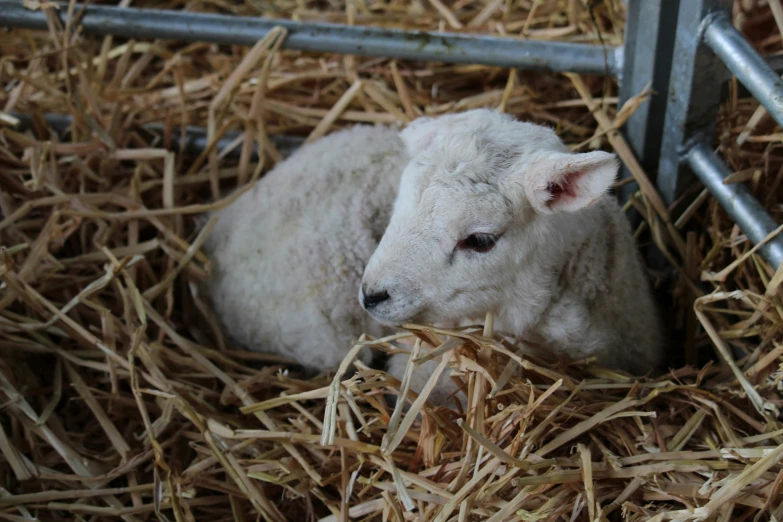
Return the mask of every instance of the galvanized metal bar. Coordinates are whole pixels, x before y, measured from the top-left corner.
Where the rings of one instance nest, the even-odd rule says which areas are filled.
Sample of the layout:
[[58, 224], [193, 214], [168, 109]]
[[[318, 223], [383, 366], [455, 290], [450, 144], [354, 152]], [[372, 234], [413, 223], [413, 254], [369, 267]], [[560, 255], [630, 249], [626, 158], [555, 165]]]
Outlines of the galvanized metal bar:
[[[761, 57], [767, 65], [777, 74], [783, 74], [783, 55], [770, 55]], [[729, 82], [734, 79], [734, 75], [730, 70], [726, 69], [724, 74], [723, 83], [721, 91], [721, 99], [722, 103], [728, 100], [732, 96]], [[753, 96], [751, 92], [739, 81], [736, 85], [737, 94], [736, 92], [737, 98], [748, 98]]]
[[[662, 136], [675, 33], [675, 22], [678, 14], [679, 0], [628, 0], [624, 41], [622, 70], [619, 79], [619, 106], [623, 104], [633, 96], [637, 95], [648, 87], [654, 91], [649, 101], [639, 106], [624, 126], [624, 134], [640, 163], [649, 174], [657, 168]], [[621, 203], [627, 201], [638, 188], [634, 182], [622, 186], [618, 193]], [[627, 168], [623, 167], [620, 179], [629, 179], [631, 175]]]
[[733, 0], [685, 0], [680, 3], [671, 70], [657, 182], [657, 186], [662, 197], [667, 204], [673, 203], [681, 192], [688, 174], [682, 164], [682, 157], [688, 143], [700, 137], [711, 137], [714, 132], [720, 102], [721, 86], [725, 68], [720, 58], [713, 53], [702, 38], [704, 20], [718, 13], [730, 13]]
[[[180, 144], [178, 127], [173, 128], [175, 139], [172, 140], [171, 147], [173, 151], [196, 155], [204, 151], [209, 144], [207, 130], [201, 127], [187, 126], [185, 130], [185, 139], [184, 144]], [[288, 157], [304, 143], [305, 138], [301, 137], [281, 135], [273, 135], [269, 138], [283, 156]], [[46, 114], [44, 118], [46, 124], [62, 138], [66, 138], [72, 124], [72, 117], [68, 115]], [[223, 151], [229, 147], [242, 133], [235, 131], [227, 131], [217, 143], [216, 150]], [[150, 123], [139, 127], [138, 131], [160, 136], [164, 131], [164, 125], [159, 123]], [[12, 115], [20, 120], [20, 129], [29, 129], [33, 127], [32, 118], [28, 115], [13, 113]], [[239, 157], [241, 153], [241, 146], [227, 152], [226, 157], [233, 158]], [[255, 144], [251, 158], [257, 160], [258, 156]]]
[[[203, 152], [209, 144], [207, 129], [188, 125], [185, 129], [185, 139], [184, 146], [180, 147], [179, 139], [180, 131], [177, 126], [172, 129], [176, 138], [172, 140], [172, 149], [178, 152], [182, 152], [193, 155], [197, 155]], [[288, 157], [305, 143], [305, 137], [281, 135], [270, 135], [269, 139], [284, 157]], [[227, 131], [218, 142], [216, 150], [223, 151], [233, 144], [243, 133], [235, 131]], [[164, 124], [151, 123], [142, 126], [141, 130], [160, 135], [164, 132]], [[241, 147], [235, 147], [225, 155], [229, 158], [238, 158], [241, 154]], [[254, 143], [251, 160], [258, 160], [258, 146]]]
[[[766, 212], [764, 208], [753, 196], [745, 185], [741, 183], [724, 184], [724, 180], [732, 173], [705, 142], [698, 142], [689, 149], [685, 156], [686, 163], [708, 189], [735, 223], [739, 226], [742, 231], [754, 244], [758, 243], [779, 227], [773, 218]], [[758, 250], [775, 271], [783, 261], [783, 235], [779, 234], [764, 245]]]
[[[284, 20], [151, 9], [123, 8], [77, 4], [73, 12], [84, 11], [78, 24], [87, 34], [112, 35], [129, 38], [167, 39], [191, 42], [208, 42], [220, 44], [253, 45], [277, 25], [289, 30], [283, 48], [310, 52], [335, 53], [426, 61], [478, 64], [532, 70], [616, 75], [618, 68], [617, 48], [586, 44], [524, 40], [500, 37], [386, 29], [321, 23], [301, 23]], [[0, 26], [47, 29], [45, 13], [25, 8], [20, 1], [0, 0]], [[61, 5], [60, 16], [67, 12], [67, 8]]]
[[[761, 57], [765, 64], [773, 71], [778, 74], [783, 74], [783, 55], [772, 55]], [[730, 80], [733, 76], [732, 71], [726, 71], [723, 81], [726, 82]]]
[[783, 126], [783, 82], [779, 74], [775, 73], [766, 62], [753, 48], [745, 38], [733, 25], [727, 13], [717, 13], [705, 20], [704, 39], [706, 43], [722, 60], [727, 67], [766, 109], [769, 113], [779, 124]]

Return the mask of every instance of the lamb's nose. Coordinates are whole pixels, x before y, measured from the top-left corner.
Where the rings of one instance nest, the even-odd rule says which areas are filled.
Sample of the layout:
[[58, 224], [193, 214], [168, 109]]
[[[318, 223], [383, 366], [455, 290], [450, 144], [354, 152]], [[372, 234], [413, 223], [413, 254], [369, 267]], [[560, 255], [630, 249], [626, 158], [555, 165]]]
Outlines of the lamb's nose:
[[365, 309], [369, 309], [374, 307], [390, 298], [389, 294], [386, 290], [370, 293], [368, 293], [366, 288], [363, 288], [363, 304]]

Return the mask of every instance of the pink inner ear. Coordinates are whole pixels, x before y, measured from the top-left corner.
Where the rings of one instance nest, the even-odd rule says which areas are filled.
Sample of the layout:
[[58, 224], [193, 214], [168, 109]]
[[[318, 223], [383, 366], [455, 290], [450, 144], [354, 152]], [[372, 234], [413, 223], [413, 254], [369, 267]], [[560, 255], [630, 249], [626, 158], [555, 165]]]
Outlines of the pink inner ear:
[[547, 206], [551, 207], [565, 200], [575, 198], [577, 197], [577, 179], [584, 174], [584, 171], [575, 171], [567, 173], [559, 182], [549, 182], [547, 185], [547, 190], [550, 195], [550, 197], [547, 202]]

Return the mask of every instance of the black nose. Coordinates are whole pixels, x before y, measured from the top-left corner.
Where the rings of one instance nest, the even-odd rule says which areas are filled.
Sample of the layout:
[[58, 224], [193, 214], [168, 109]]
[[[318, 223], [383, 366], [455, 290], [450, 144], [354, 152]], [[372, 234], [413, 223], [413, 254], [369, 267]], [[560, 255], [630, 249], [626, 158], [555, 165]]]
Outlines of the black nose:
[[366, 310], [374, 307], [379, 304], [389, 299], [390, 297], [387, 291], [383, 291], [371, 293], [367, 292], [366, 287], [363, 291], [363, 304]]

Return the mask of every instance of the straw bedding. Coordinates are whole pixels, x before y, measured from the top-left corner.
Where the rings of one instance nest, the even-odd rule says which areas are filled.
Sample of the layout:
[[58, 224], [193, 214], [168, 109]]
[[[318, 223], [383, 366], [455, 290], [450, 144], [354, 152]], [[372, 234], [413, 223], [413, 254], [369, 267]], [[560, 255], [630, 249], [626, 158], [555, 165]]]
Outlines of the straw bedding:
[[[618, 111], [615, 85], [597, 78], [279, 51], [284, 34], [276, 31], [253, 48], [85, 37], [74, 22], [63, 26], [52, 19], [49, 32], [9, 31], [0, 36], [0, 404], [0, 519], [7, 520], [474, 520], [779, 520], [783, 519], [783, 426], [778, 419], [783, 384], [781, 270], [769, 267], [697, 182], [673, 208], [665, 207], [616, 130], [646, 93]], [[421, 358], [436, 346], [449, 355], [441, 367], [464, 385], [469, 408], [432, 408], [412, 393], [395, 408], [385, 398], [405, 392], [406, 384], [348, 359], [339, 373], [306, 378], [285, 361], [242, 351], [224, 338], [196, 285], [210, 270], [195, 225], [199, 215], [258, 178], [285, 154], [269, 136], [286, 135], [314, 139], [347, 124], [405, 122], [419, 115], [491, 106], [555, 127], [573, 147], [615, 149], [637, 178], [639, 191], [631, 204], [644, 219], [636, 232], [640, 245], [657, 244], [667, 265], [652, 272], [672, 324], [672, 370], [657, 378], [631, 379], [583, 361], [565, 361], [492, 335], [492, 321], [459, 332], [412, 326], [394, 339], [358, 339], [355, 350], [411, 348]], [[620, 0], [541, 2], [516, 0], [387, 2], [289, 1], [233, 3], [217, 0], [146, 5], [314, 20], [489, 33], [611, 44], [622, 42], [624, 7]], [[716, 143], [735, 173], [729, 181], [746, 183], [779, 220], [783, 166], [779, 135], [770, 119], [732, 83], [720, 119]], [[735, 20], [764, 54], [780, 51], [783, 14], [779, 0], [737, 2]], [[203, 153], [179, 153], [184, 125], [206, 126], [209, 146]], [[42, 119], [50, 112], [73, 117], [70, 132], [57, 134]], [[140, 128], [152, 122], [162, 130], [154, 134]]]

